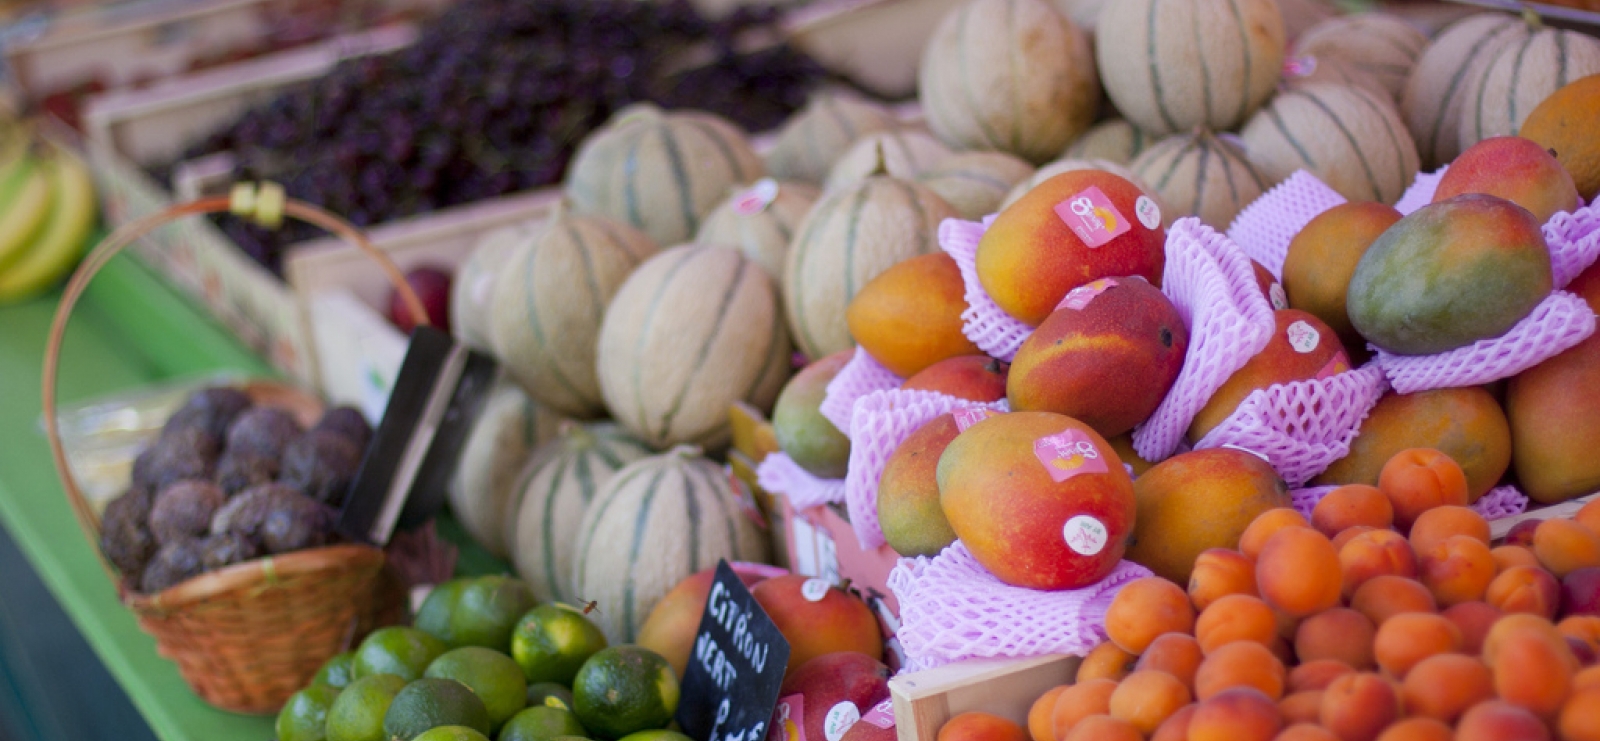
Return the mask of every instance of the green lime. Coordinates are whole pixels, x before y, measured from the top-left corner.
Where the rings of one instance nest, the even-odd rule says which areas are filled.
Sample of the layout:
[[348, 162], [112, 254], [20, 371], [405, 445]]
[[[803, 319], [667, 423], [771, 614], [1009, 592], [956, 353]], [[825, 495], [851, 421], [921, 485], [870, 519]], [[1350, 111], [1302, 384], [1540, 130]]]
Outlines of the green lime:
[[410, 741], [425, 731], [441, 726], [466, 726], [486, 735], [490, 732], [489, 718], [485, 703], [466, 685], [453, 679], [437, 678], [422, 678], [407, 684], [395, 697], [383, 719], [383, 732], [390, 741]]
[[430, 729], [415, 737], [414, 741], [490, 741], [486, 735], [472, 728], [452, 725], [453, 726], [440, 726]]
[[406, 679], [390, 674], [375, 674], [354, 680], [335, 699], [327, 714], [326, 727], [326, 737], [328, 741], [386, 741], [383, 729], [383, 721], [393, 699], [406, 684]]
[[511, 658], [500, 652], [477, 646], [468, 646], [447, 651], [432, 662], [425, 671], [425, 677], [453, 679], [465, 685], [482, 699], [488, 711], [491, 729], [497, 729], [526, 705], [526, 682], [519, 666]]
[[354, 663], [354, 675], [358, 678], [380, 673], [392, 674], [410, 681], [420, 678], [427, 666], [448, 649], [443, 642], [416, 628], [401, 626], [390, 626], [373, 631], [357, 648]]
[[677, 731], [665, 729], [640, 731], [630, 734], [619, 741], [694, 741], [689, 737]]
[[675, 671], [663, 657], [651, 650], [632, 645], [605, 648], [591, 656], [578, 671], [573, 683], [575, 710], [580, 722], [599, 739], [618, 739], [638, 731], [663, 728], [672, 720], [680, 697], [680, 687]]
[[525, 613], [517, 623], [511, 641], [511, 654], [522, 669], [528, 682], [554, 682], [570, 686], [579, 669], [590, 657], [608, 645], [605, 635], [588, 617], [574, 607], [560, 603], [541, 605]]
[[526, 698], [526, 706], [533, 706], [542, 705], [570, 711], [574, 708], [574, 700], [571, 690], [564, 685], [554, 682], [538, 682], [528, 684]]
[[326, 723], [328, 711], [340, 693], [339, 689], [323, 685], [314, 684], [291, 695], [276, 718], [275, 729], [278, 741], [323, 741], [326, 737]]
[[530, 588], [519, 579], [501, 575], [491, 575], [472, 579], [463, 584], [450, 618], [447, 643], [454, 647], [469, 645], [481, 646], [508, 653], [513, 631], [520, 617], [537, 604]]
[[354, 669], [355, 651], [346, 651], [330, 658], [317, 672], [312, 681], [312, 685], [322, 685], [338, 689], [346, 687], [354, 678]]
[[450, 622], [459, 602], [462, 588], [471, 578], [456, 578], [438, 585], [427, 594], [417, 611], [412, 625], [451, 646], [457, 645], [453, 639]]
[[545, 706], [534, 706], [525, 709], [515, 715], [501, 730], [496, 741], [549, 741], [558, 736], [584, 736], [587, 732], [572, 711]]

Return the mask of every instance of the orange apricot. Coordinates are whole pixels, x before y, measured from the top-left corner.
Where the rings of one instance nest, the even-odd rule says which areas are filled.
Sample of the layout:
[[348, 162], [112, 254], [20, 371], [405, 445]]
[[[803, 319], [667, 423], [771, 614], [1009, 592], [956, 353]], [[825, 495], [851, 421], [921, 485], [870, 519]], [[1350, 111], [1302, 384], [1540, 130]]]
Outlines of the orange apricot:
[[1165, 720], [1150, 737], [1149, 741], [1187, 741], [1189, 725], [1194, 713], [1198, 707], [1198, 703], [1190, 703], [1177, 711]]
[[[1513, 613], [1504, 615], [1494, 622], [1484, 639], [1481, 654], [1484, 661], [1492, 667], [1496, 663], [1502, 646], [1508, 637], [1521, 634], [1537, 636], [1555, 650], [1559, 650], [1567, 645], [1565, 637], [1554, 623], [1544, 617], [1528, 613]], [[1578, 668], [1575, 660], [1570, 669]]]
[[1348, 608], [1334, 608], [1308, 617], [1300, 623], [1294, 642], [1295, 653], [1300, 661], [1312, 661], [1320, 659], [1338, 660], [1356, 669], [1368, 669], [1375, 666], [1373, 644], [1377, 629], [1373, 622], [1359, 612]]
[[1459, 629], [1447, 619], [1435, 613], [1404, 613], [1393, 616], [1379, 626], [1374, 641], [1373, 651], [1377, 664], [1392, 677], [1403, 680], [1409, 670], [1423, 659], [1440, 653], [1458, 652], [1461, 647], [1461, 637]]
[[1272, 608], [1259, 597], [1232, 593], [1213, 602], [1201, 612], [1195, 623], [1195, 637], [1202, 651], [1208, 654], [1220, 646], [1233, 641], [1248, 640], [1270, 646], [1278, 631], [1277, 618]]
[[1533, 535], [1533, 550], [1542, 565], [1559, 579], [1577, 569], [1592, 566], [1600, 566], [1600, 535], [1575, 521], [1561, 518], [1552, 518], [1539, 523]]
[[1143, 741], [1144, 735], [1132, 724], [1127, 721], [1107, 715], [1094, 715], [1085, 718], [1074, 726], [1072, 730], [1062, 741]]
[[1409, 717], [1392, 724], [1379, 735], [1376, 741], [1453, 741], [1453, 728], [1435, 719], [1426, 717]]
[[1192, 692], [1195, 674], [1204, 656], [1199, 643], [1194, 637], [1187, 634], [1174, 632], [1161, 635], [1156, 638], [1139, 658], [1135, 667], [1136, 671], [1153, 670], [1164, 671], [1174, 676], [1187, 688]]
[[1345, 741], [1370, 741], [1400, 715], [1400, 701], [1394, 686], [1382, 676], [1369, 672], [1357, 672], [1337, 677], [1323, 693], [1319, 714], [1320, 724]]
[[1175, 583], [1161, 577], [1149, 576], [1129, 583], [1120, 589], [1107, 609], [1105, 629], [1109, 638], [1129, 654], [1138, 655], [1158, 636], [1167, 632], [1191, 632], [1195, 618], [1194, 609], [1186, 592]]
[[1559, 633], [1570, 639], [1575, 639], [1588, 646], [1591, 651], [1600, 656], [1600, 616], [1575, 614], [1563, 618], [1556, 626]]
[[1556, 724], [1559, 737], [1564, 741], [1600, 741], [1600, 686], [1573, 692], [1559, 713]]
[[1056, 740], [1064, 739], [1076, 724], [1085, 718], [1095, 715], [1108, 715], [1110, 698], [1117, 686], [1117, 681], [1101, 678], [1084, 681], [1078, 681], [1071, 685], [1058, 696], [1051, 715], [1052, 734]]
[[1282, 729], [1273, 741], [1342, 741], [1333, 732], [1324, 728], [1314, 722], [1297, 722]]
[[1254, 560], [1235, 550], [1215, 548], [1202, 551], [1196, 558], [1187, 591], [1195, 610], [1204, 611], [1211, 602], [1225, 595], [1234, 594], [1257, 595]]
[[1481, 653], [1484, 640], [1492, 626], [1502, 616], [1502, 612], [1494, 606], [1482, 601], [1469, 601], [1450, 606], [1439, 613], [1454, 623], [1461, 632], [1463, 653], [1476, 656]]
[[1286, 671], [1283, 662], [1264, 645], [1250, 641], [1239, 641], [1222, 645], [1208, 654], [1197, 669], [1195, 680], [1195, 697], [1204, 701], [1229, 688], [1242, 686], [1253, 687], [1275, 701], [1283, 695]]
[[1573, 691], [1577, 692], [1600, 687], [1600, 664], [1586, 666], [1573, 675], [1572, 680]]
[[1462, 715], [1456, 726], [1455, 741], [1550, 741], [1550, 734], [1545, 722], [1524, 708], [1499, 700], [1490, 700], [1475, 705]]
[[1408, 534], [1408, 538], [1415, 552], [1421, 553], [1436, 543], [1452, 535], [1467, 535], [1477, 538], [1487, 546], [1491, 544], [1489, 522], [1473, 509], [1465, 506], [1445, 505], [1426, 510], [1417, 517]]
[[1336, 677], [1355, 671], [1352, 667], [1340, 661], [1328, 659], [1319, 659], [1304, 662], [1290, 670], [1287, 679], [1288, 691], [1294, 693], [1325, 689]]
[[1495, 692], [1501, 699], [1524, 708], [1543, 718], [1553, 718], [1560, 710], [1571, 690], [1571, 675], [1574, 669], [1564, 638], [1560, 647], [1553, 644], [1544, 636], [1525, 631], [1508, 634], [1500, 641], [1498, 653], [1490, 665], [1493, 675]]
[[936, 741], [1028, 741], [1028, 733], [1018, 724], [1008, 719], [990, 713], [978, 711], [969, 711], [953, 716], [942, 725], [936, 735]]
[[1394, 509], [1394, 524], [1401, 532], [1408, 532], [1415, 521], [1423, 512], [1436, 506], [1455, 505], [1465, 506], [1468, 502], [1468, 490], [1464, 472], [1454, 460], [1440, 451], [1430, 448], [1409, 448], [1394, 454], [1384, 465], [1379, 474], [1378, 488], [1389, 498]]
[[1323, 496], [1312, 509], [1311, 525], [1331, 539], [1347, 528], [1354, 526], [1366, 526], [1376, 528], [1388, 528], [1393, 524], [1394, 510], [1387, 497], [1376, 487], [1364, 484], [1348, 484], [1334, 489]]
[[1561, 603], [1560, 584], [1549, 572], [1538, 566], [1514, 566], [1496, 575], [1486, 590], [1484, 601], [1506, 613], [1531, 613], [1553, 620]]
[[1138, 657], [1125, 651], [1115, 643], [1107, 641], [1094, 646], [1081, 662], [1076, 676], [1079, 681], [1102, 678], [1118, 681], [1132, 671]]
[[1415, 664], [1402, 680], [1402, 697], [1408, 713], [1437, 719], [1452, 724], [1469, 708], [1482, 701], [1494, 698], [1495, 694], [1492, 672], [1479, 658], [1462, 654], [1440, 653], [1423, 659]]
[[1350, 607], [1363, 614], [1376, 625], [1380, 627], [1389, 619], [1395, 615], [1414, 612], [1427, 613], [1437, 612], [1438, 608], [1432, 593], [1418, 581], [1394, 575], [1381, 575], [1365, 581], [1351, 596]]
[[1308, 723], [1313, 724], [1318, 722], [1323, 690], [1310, 690], [1303, 692], [1293, 693], [1286, 696], [1278, 702], [1279, 712], [1285, 724]]
[[1488, 545], [1471, 536], [1452, 535], [1419, 553], [1419, 578], [1433, 595], [1438, 605], [1444, 607], [1462, 602], [1483, 599], [1496, 573], [1495, 564]]
[[1515, 545], [1501, 545], [1491, 548], [1491, 554], [1495, 561], [1497, 572], [1502, 572], [1513, 566], [1532, 566], [1542, 568], [1536, 556], [1530, 547]]
[[1234, 687], [1220, 692], [1215, 696], [1201, 701], [1190, 719], [1187, 737], [1188, 741], [1271, 741], [1281, 729], [1282, 722], [1274, 700], [1253, 687]]
[[1593, 532], [1600, 534], [1600, 498], [1595, 498], [1586, 503], [1573, 515], [1572, 519], [1588, 528]]
[[1309, 521], [1294, 508], [1281, 507], [1270, 509], [1260, 514], [1249, 524], [1241, 535], [1238, 549], [1241, 553], [1254, 561], [1259, 560], [1260, 553], [1269, 538], [1281, 529], [1294, 526], [1303, 527], [1310, 527]]
[[1380, 529], [1362, 525], [1357, 525], [1345, 529], [1333, 536], [1331, 540], [1336, 550], [1342, 550], [1346, 543], [1363, 533], [1375, 531]]
[[1177, 678], [1167, 672], [1156, 670], [1143, 670], [1134, 672], [1123, 679], [1111, 696], [1109, 703], [1110, 716], [1131, 723], [1142, 735], [1152, 734], [1169, 716], [1192, 701], [1191, 691]]
[[1338, 555], [1327, 537], [1309, 527], [1285, 527], [1273, 534], [1263, 546], [1256, 565], [1256, 582], [1262, 598], [1275, 608], [1293, 616], [1303, 617], [1340, 604], [1342, 585], [1342, 572]]
[[1063, 684], [1050, 689], [1041, 694], [1030, 707], [1027, 718], [1027, 727], [1031, 741], [1054, 741], [1054, 732], [1051, 720], [1056, 700], [1070, 685]]
[[1417, 573], [1417, 561], [1414, 550], [1405, 537], [1394, 531], [1373, 529], [1359, 534], [1347, 541], [1338, 551], [1341, 570], [1343, 596], [1349, 598], [1361, 584], [1374, 577], [1385, 574], [1414, 579]]

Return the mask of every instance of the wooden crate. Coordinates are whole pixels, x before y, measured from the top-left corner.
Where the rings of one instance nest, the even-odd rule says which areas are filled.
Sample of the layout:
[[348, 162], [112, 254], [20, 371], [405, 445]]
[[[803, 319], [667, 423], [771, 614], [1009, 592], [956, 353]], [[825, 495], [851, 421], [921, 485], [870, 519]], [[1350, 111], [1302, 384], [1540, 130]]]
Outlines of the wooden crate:
[[1007, 718], [1026, 728], [1028, 711], [1034, 701], [1047, 690], [1073, 681], [1082, 658], [1070, 655], [1049, 655], [1020, 659], [974, 659], [916, 672], [904, 672], [891, 679], [889, 683], [899, 741], [934, 741], [939, 728], [952, 716], [968, 711], [984, 711]]
[[1529, 520], [1540, 521], [1553, 518], [1570, 518], [1585, 504], [1600, 497], [1600, 492], [1551, 505], [1535, 507], [1521, 514], [1490, 521], [1491, 539], [1498, 542], [1518, 523]]

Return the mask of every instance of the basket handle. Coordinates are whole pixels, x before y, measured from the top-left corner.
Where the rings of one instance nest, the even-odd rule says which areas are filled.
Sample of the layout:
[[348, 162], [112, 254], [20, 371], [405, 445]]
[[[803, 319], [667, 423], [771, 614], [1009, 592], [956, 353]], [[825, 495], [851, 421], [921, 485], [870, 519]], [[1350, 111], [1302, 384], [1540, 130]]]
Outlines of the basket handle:
[[[418, 326], [429, 324], [426, 309], [398, 266], [359, 229], [346, 220], [315, 205], [284, 196], [282, 186], [268, 182], [258, 187], [248, 183], [236, 184], [229, 197], [216, 196], [178, 204], [119, 226], [86, 255], [67, 283], [52, 322], [45, 352], [42, 377], [42, 403], [45, 431], [59, 477], [79, 525], [94, 546], [99, 547], [99, 519], [73, 478], [59, 430], [56, 396], [60, 350], [67, 322], [73, 309], [96, 273], [116, 254], [157, 227], [180, 218], [228, 211], [246, 217], [267, 228], [277, 228], [285, 215], [319, 227], [346, 240], [375, 261], [395, 287]], [[102, 555], [102, 565], [112, 571]]]

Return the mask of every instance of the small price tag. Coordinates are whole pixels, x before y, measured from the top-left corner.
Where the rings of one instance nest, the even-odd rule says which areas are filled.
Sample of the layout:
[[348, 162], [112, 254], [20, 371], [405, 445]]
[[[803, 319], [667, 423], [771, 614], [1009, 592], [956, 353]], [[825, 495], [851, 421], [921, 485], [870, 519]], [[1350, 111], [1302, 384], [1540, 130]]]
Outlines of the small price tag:
[[1350, 364], [1348, 358], [1342, 350], [1335, 354], [1319, 372], [1316, 376], [1316, 380], [1323, 380], [1350, 370]]
[[1321, 339], [1320, 333], [1306, 321], [1295, 321], [1286, 328], [1287, 339], [1292, 348], [1298, 353], [1305, 354], [1311, 353], [1319, 346]]
[[965, 431], [979, 422], [994, 416], [999, 416], [999, 412], [990, 409], [979, 407], [965, 407], [953, 411], [952, 415], [959, 433]]
[[779, 191], [779, 184], [771, 178], [763, 178], [744, 191], [736, 195], [732, 202], [732, 209], [738, 216], [752, 216], [762, 213], [777, 198]]
[[1064, 308], [1081, 311], [1087, 307], [1093, 299], [1115, 286], [1119, 285], [1115, 278], [1101, 278], [1075, 288], [1068, 292], [1055, 309], [1059, 310]]
[[[790, 654], [790, 645], [725, 560], [718, 564], [684, 676], [676, 719], [685, 734], [698, 741], [762, 741], [768, 736]], [[790, 715], [798, 721], [800, 715]]]
[[1054, 209], [1059, 218], [1090, 248], [1096, 248], [1129, 231], [1132, 225], [1100, 189], [1092, 186], [1085, 190], [1057, 204]]
[[861, 717], [861, 722], [865, 722], [885, 730], [895, 728], [895, 721], [892, 704], [892, 698], [886, 698], [871, 709]]
[[1108, 469], [1105, 458], [1087, 435], [1076, 429], [1069, 429], [1062, 432], [1037, 439], [1034, 448], [1036, 456], [1055, 482], [1062, 482], [1080, 474], [1091, 473], [1106, 473]]

